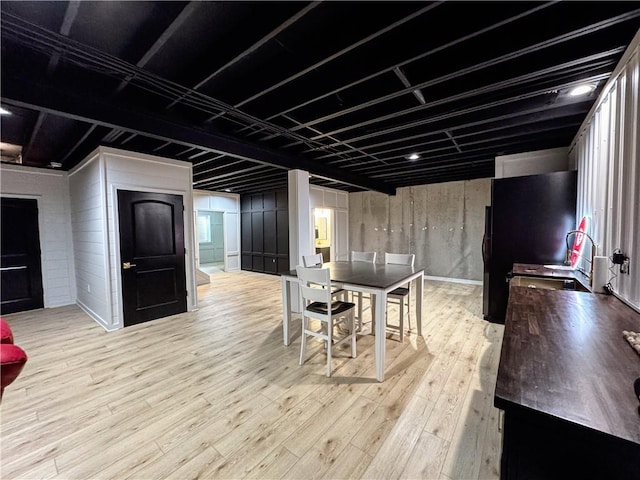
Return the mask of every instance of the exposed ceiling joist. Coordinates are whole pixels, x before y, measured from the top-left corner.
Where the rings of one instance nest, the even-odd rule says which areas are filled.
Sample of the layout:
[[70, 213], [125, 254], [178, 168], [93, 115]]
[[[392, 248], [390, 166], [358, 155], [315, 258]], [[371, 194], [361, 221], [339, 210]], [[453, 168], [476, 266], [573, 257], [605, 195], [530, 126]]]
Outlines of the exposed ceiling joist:
[[[183, 9], [169, 26], [159, 37], [136, 64], [137, 67], [142, 68], [156, 55], [171, 37], [185, 22], [194, 12], [199, 2], [193, 1], [187, 3]], [[115, 92], [117, 94], [125, 88], [133, 77], [133, 74], [121, 81]]]
[[278, 117], [329, 97], [338, 94], [343, 91], [356, 86], [380, 76], [392, 72], [395, 68], [399, 68], [427, 57], [476, 37], [487, 33], [532, 14], [549, 6], [557, 2], [547, 2], [547, 3], [539, 5], [522, 13], [478, 30], [415, 56], [368, 75], [355, 81], [319, 95], [304, 102], [272, 115], [265, 119], [269, 121]]
[[[3, 142], [23, 144], [28, 166], [50, 168], [52, 160], [68, 171], [100, 144], [192, 163], [197, 188], [233, 191], [242, 194], [287, 187], [287, 169], [309, 170], [311, 183], [351, 192], [363, 189], [390, 191], [401, 186], [493, 176], [493, 157], [569, 145], [640, 26], [640, 8], [633, 2], [369, 2], [224, 2], [172, 1], [46, 2], [25, 0], [0, 2], [3, 92], [12, 114], [0, 117], [0, 135]], [[587, 88], [581, 97], [571, 96], [571, 89], [579, 84]]]
[[[411, 83], [404, 72], [397, 66], [393, 71], [400, 80], [405, 87], [408, 88], [412, 87]], [[421, 105], [426, 103], [426, 102], [422, 92], [420, 89], [415, 89], [411, 91]]]
[[293, 75], [249, 97], [235, 105], [236, 108], [242, 106], [295, 80], [350, 52], [402, 25], [431, 10], [442, 4], [442, 2], [434, 2], [374, 33], [352, 44]]
[[[255, 52], [269, 41], [274, 38], [283, 31], [295, 23], [320, 4], [320, 2], [312, 2], [276, 28], [263, 37], [258, 41], [216, 70], [192, 87], [193, 90], [197, 90], [211, 81], [224, 71], [240, 61], [247, 56]], [[170, 108], [185, 98], [188, 94], [179, 97], [170, 103], [166, 108]]]
[[[64, 18], [60, 30], [60, 35], [68, 36], [74, 21], [77, 15], [80, 4], [80, 0], [70, 0], [68, 3]], [[56, 68], [60, 58], [60, 54], [56, 53], [50, 58], [49, 63], [47, 69], [47, 75], [50, 76]]]
[[34, 144], [37, 136], [44, 121], [46, 117], [46, 113], [40, 112], [38, 115], [30, 136], [28, 141], [22, 150], [22, 160], [25, 164], [29, 164], [30, 155], [32, 147]]
[[146, 114], [139, 110], [131, 110], [123, 106], [116, 106], [115, 102], [105, 103], [88, 94], [80, 95], [75, 91], [50, 85], [26, 82], [22, 79], [7, 75], [2, 75], [2, 101], [8, 104], [37, 110], [73, 119], [139, 134], [162, 140], [168, 140], [190, 147], [196, 147], [259, 163], [286, 169], [301, 169], [321, 177], [338, 181], [349, 185], [393, 195], [396, 189], [384, 183], [332, 168], [303, 157], [298, 157], [224, 135], [196, 129], [189, 125], [178, 123], [156, 115]]

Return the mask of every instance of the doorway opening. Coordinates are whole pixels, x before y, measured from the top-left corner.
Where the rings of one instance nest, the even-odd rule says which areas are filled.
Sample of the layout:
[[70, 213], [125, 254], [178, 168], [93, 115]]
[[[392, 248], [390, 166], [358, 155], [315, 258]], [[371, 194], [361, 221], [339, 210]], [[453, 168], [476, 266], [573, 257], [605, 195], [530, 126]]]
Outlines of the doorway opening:
[[333, 240], [333, 210], [325, 208], [314, 208], [313, 212], [314, 228], [314, 247], [316, 253], [322, 253], [324, 262], [332, 261], [334, 253], [332, 250]]
[[224, 212], [200, 210], [197, 213], [198, 255], [199, 269], [210, 275], [221, 272], [225, 270], [224, 225]]

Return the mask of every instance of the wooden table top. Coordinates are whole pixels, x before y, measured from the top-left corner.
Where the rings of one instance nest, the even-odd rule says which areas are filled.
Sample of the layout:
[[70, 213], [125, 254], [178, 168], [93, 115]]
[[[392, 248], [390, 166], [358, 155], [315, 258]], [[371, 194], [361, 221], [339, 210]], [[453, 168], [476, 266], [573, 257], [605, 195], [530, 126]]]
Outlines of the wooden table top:
[[[337, 283], [365, 286], [382, 289], [387, 289], [396, 284], [417, 273], [425, 271], [423, 267], [388, 264], [375, 264], [364, 262], [357, 262], [340, 261], [336, 262], [327, 262], [323, 264], [323, 268], [329, 268], [331, 281]], [[284, 275], [297, 276], [296, 271], [292, 270]]]
[[640, 331], [640, 315], [613, 296], [572, 291], [549, 290], [512, 286], [510, 292], [503, 342], [494, 400], [496, 407], [505, 410], [515, 407], [529, 409], [623, 439], [640, 445], [640, 422], [639, 403], [633, 392], [633, 382], [640, 374], [640, 357], [623, 338], [622, 330]]

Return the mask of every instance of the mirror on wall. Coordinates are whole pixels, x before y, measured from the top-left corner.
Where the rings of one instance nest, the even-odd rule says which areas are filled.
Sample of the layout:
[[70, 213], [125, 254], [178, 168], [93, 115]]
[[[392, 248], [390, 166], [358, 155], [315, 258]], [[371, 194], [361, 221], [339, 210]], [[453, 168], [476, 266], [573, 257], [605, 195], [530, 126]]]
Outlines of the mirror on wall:
[[327, 240], [327, 218], [321, 217], [316, 219], [315, 228], [315, 239], [322, 242]]

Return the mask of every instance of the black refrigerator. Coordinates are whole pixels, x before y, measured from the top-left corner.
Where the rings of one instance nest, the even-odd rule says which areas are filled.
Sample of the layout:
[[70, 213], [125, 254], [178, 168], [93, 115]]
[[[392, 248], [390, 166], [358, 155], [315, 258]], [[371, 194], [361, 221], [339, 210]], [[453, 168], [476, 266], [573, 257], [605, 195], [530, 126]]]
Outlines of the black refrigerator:
[[562, 264], [565, 258], [566, 248], [565, 236], [568, 231], [576, 228], [577, 171], [570, 171], [528, 176], [492, 179], [491, 206], [486, 208], [485, 231], [482, 247], [484, 266], [483, 314], [485, 319], [495, 323], [504, 323], [508, 298], [508, 275], [514, 263], [549, 264]]

